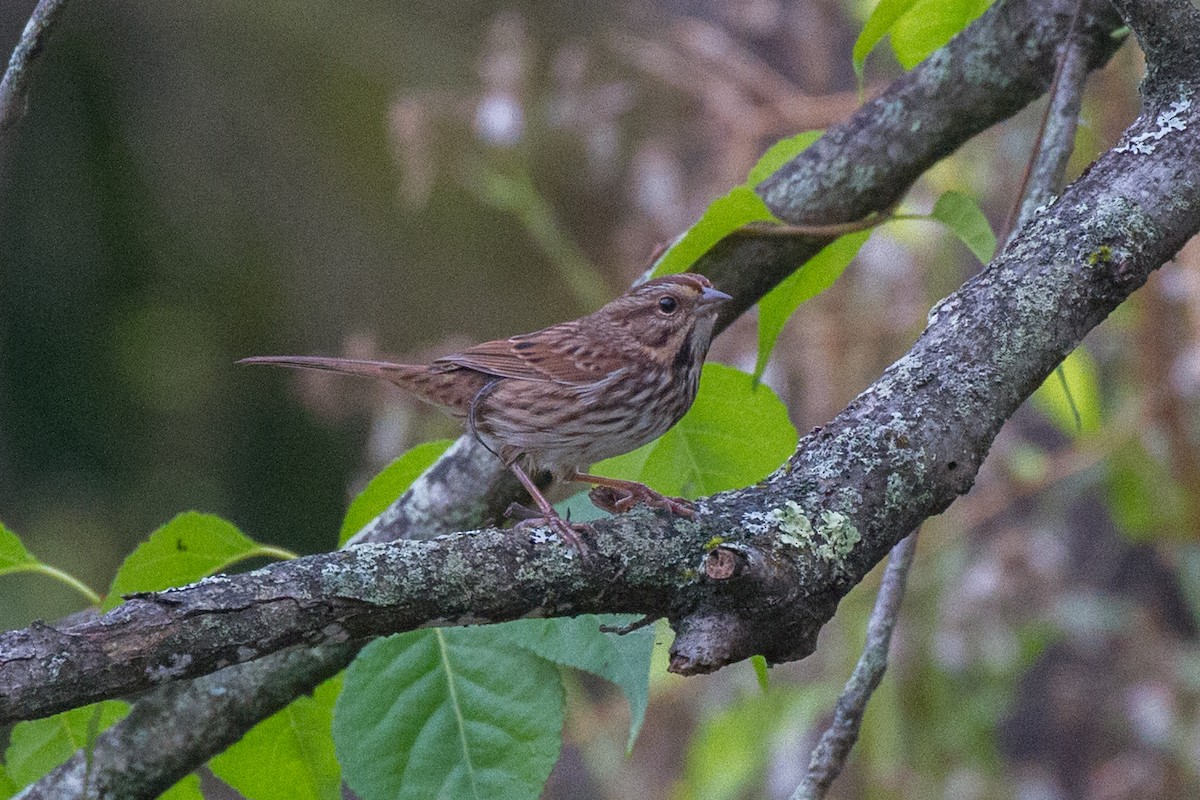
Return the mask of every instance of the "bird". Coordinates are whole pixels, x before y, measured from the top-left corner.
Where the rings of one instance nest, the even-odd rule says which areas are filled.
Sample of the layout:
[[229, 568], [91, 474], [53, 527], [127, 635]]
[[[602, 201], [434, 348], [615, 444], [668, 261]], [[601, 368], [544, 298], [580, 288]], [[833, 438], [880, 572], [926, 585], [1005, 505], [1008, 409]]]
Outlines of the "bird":
[[592, 484], [591, 501], [612, 513], [624, 513], [639, 503], [685, 516], [694, 516], [694, 507], [684, 499], [664, 496], [641, 483], [591, 474], [585, 471], [593, 463], [631, 451], [659, 437], [681, 419], [693, 403], [721, 306], [732, 299], [700, 274], [678, 273], [642, 282], [589, 315], [532, 332], [482, 343], [422, 365], [317, 356], [253, 356], [236, 363], [329, 371], [384, 380], [455, 417], [515, 475], [539, 509], [518, 525], [547, 526], [585, 555], [588, 550], [578, 534], [591, 530], [589, 525], [564, 521], [530, 476], [543, 469], [557, 480]]

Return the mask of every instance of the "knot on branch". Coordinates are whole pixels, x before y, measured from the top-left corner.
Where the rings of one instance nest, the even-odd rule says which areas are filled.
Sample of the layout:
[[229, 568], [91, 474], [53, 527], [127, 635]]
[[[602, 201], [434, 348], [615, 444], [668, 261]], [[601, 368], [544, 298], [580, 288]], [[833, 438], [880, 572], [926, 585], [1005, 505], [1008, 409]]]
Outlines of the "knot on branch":
[[674, 625], [677, 635], [671, 649], [669, 671], [686, 675], [706, 673], [754, 655], [762, 655], [771, 663], [800, 659], [812, 653], [821, 627], [830, 618], [837, 599], [833, 593], [814, 594], [811, 587], [832, 585], [831, 580], [814, 580], [814, 550], [798, 546], [787, 533], [774, 535], [761, 535], [744, 542], [722, 542], [710, 548], [702, 561], [701, 576], [707, 590], [701, 605], [680, 618]]

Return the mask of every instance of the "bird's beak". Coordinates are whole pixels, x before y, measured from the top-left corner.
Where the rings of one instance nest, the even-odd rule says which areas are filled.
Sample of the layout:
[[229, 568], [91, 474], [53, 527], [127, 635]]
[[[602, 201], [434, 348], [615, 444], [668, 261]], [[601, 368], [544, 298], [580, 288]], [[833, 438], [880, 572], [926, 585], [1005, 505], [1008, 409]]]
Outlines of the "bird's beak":
[[732, 299], [730, 295], [710, 287], [703, 289], [698, 305], [704, 307], [722, 304]]

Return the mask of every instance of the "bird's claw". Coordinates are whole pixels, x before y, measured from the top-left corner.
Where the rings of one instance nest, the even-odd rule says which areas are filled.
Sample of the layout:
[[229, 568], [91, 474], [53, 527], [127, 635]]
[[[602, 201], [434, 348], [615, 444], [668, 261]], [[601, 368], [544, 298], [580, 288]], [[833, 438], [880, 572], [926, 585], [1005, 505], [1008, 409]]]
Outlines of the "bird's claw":
[[645, 486], [634, 484], [629, 486], [614, 487], [602, 485], [594, 487], [589, 493], [589, 497], [594, 505], [610, 513], [625, 513], [638, 504], [643, 504], [651, 508], [664, 509], [675, 515], [691, 519], [696, 517], [695, 505], [684, 498], [665, 496]]
[[[585, 562], [589, 560], [590, 552], [580, 534], [595, 535], [595, 530], [589, 523], [572, 523], [555, 514], [551, 516], [527, 516], [516, 523], [513, 529], [520, 530], [548, 527], [561, 539], [575, 550]], [[525, 507], [514, 503], [520, 509], [517, 513], [526, 512], [537, 513]], [[515, 516], [513, 507], [511, 505], [507, 513], [511, 516]]]

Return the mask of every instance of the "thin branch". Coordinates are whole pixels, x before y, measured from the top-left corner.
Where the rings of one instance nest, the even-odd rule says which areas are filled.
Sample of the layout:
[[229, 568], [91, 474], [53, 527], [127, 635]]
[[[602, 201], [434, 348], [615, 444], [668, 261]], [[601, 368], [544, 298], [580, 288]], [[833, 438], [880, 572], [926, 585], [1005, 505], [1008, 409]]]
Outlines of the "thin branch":
[[867, 704], [885, 674], [892, 633], [896, 624], [909, 570], [916, 550], [917, 536], [915, 531], [892, 549], [869, 622], [864, 650], [836, 705], [833, 720], [813, 752], [806, 776], [793, 795], [791, 800], [820, 800], [843, 768], [850, 751], [857, 739]]
[[1067, 36], [1063, 42], [1047, 106], [1042, 119], [1033, 156], [1023, 177], [1017, 203], [1000, 240], [1005, 243], [1013, 233], [1029, 221], [1038, 209], [1049, 205], [1057, 195], [1065, 180], [1066, 169], [1072, 153], [1088, 70], [1085, 46], [1079, 28], [1079, 18], [1084, 3], [1079, 0]]
[[14, 127], [23, 117], [28, 107], [28, 90], [32, 65], [44, 46], [46, 38], [62, 12], [68, 0], [40, 0], [32, 13], [14, 50], [5, 73], [0, 82], [0, 131]]

